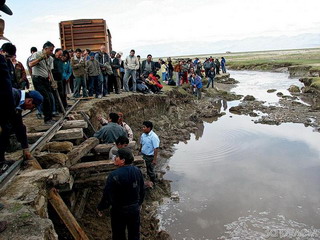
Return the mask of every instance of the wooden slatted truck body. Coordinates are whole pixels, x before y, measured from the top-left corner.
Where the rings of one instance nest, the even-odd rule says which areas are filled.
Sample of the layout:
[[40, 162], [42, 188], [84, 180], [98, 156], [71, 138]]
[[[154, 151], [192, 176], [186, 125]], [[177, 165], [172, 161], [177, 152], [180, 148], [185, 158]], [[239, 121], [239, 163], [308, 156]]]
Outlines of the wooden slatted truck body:
[[101, 19], [79, 19], [77, 20], [63, 21], [59, 23], [61, 47], [65, 50], [73, 49], [74, 50], [78, 48], [83, 50], [87, 48], [94, 52], [99, 51], [101, 45], [105, 45], [109, 54], [112, 49], [111, 36], [110, 30], [108, 28], [105, 20]]

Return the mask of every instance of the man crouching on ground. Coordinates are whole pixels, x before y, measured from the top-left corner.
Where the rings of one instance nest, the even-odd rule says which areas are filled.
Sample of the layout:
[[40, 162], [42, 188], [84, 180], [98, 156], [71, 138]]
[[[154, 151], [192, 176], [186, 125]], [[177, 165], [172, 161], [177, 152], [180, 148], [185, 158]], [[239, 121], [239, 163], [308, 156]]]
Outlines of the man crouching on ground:
[[[21, 144], [23, 151], [23, 156], [25, 160], [30, 160], [32, 157], [29, 151], [28, 144], [26, 129], [25, 125], [23, 124], [22, 115], [22, 110], [30, 109], [30, 110], [36, 107], [41, 105], [43, 101], [42, 95], [37, 91], [29, 91], [19, 90], [12, 87], [12, 92], [14, 100], [14, 104], [16, 108], [15, 110], [15, 114], [12, 119], [5, 124], [1, 130], [0, 139], [0, 169], [4, 170], [10, 166], [14, 162], [10, 161], [5, 161], [5, 150], [9, 143], [9, 139], [11, 131], [15, 132], [17, 139]], [[5, 164], [7, 167], [4, 167]]]
[[[107, 179], [106, 185], [104, 189], [103, 196], [98, 206], [98, 214], [101, 218], [102, 215], [101, 211], [111, 206], [111, 216], [112, 238], [114, 240], [140, 240], [140, 209], [145, 196], [144, 181], [141, 171], [136, 167], [132, 165], [134, 158], [131, 150], [127, 148], [123, 148], [118, 150], [115, 161], [115, 165], [119, 166], [119, 168], [110, 173]], [[128, 239], [126, 236], [126, 228], [128, 233]]]

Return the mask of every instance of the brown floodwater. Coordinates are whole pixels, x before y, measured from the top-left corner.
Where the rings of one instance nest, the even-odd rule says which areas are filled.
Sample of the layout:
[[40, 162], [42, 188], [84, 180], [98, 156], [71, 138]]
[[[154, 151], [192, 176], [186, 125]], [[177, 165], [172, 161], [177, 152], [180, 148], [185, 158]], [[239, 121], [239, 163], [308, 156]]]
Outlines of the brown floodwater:
[[[205, 121], [203, 130], [196, 135], [192, 135], [188, 142], [175, 145], [176, 151], [169, 161], [170, 170], [166, 173], [165, 178], [172, 181], [171, 185], [172, 191], [180, 197], [178, 201], [166, 199], [159, 209], [159, 216], [162, 228], [169, 232], [173, 239], [320, 239], [320, 134], [312, 129], [301, 124], [286, 123], [279, 126], [257, 124], [253, 123], [254, 118], [229, 113], [228, 108], [240, 102], [217, 102], [216, 103], [226, 115], [211, 123]], [[274, 88], [288, 95], [285, 89], [292, 84], [299, 84], [297, 79], [288, 79], [288, 75], [281, 73], [247, 72], [232, 72], [232, 76], [241, 82], [233, 92], [253, 95], [269, 104], [277, 104], [276, 92], [270, 94], [265, 91]]]

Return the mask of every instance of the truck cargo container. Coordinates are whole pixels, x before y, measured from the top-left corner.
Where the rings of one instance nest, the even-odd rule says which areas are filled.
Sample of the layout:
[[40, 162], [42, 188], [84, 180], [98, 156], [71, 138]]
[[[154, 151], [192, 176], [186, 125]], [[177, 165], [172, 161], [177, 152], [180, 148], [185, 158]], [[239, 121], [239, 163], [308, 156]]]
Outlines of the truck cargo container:
[[60, 35], [60, 40], [62, 49], [66, 50], [79, 48], [83, 50], [88, 48], [92, 51], [99, 51], [101, 45], [105, 45], [109, 53], [111, 52], [112, 48], [111, 38], [111, 34], [104, 19], [80, 19], [76, 20], [63, 21], [59, 23]]

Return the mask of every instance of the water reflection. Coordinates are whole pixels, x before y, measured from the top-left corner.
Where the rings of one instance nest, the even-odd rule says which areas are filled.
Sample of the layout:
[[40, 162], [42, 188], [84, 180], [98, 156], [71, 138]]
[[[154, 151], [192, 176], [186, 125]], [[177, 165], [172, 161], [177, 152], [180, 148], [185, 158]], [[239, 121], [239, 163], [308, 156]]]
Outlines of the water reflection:
[[[204, 127], [186, 143], [180, 143], [175, 146], [177, 150], [169, 162], [170, 168], [165, 177], [172, 180], [171, 191], [178, 191], [180, 196], [180, 203], [169, 201], [159, 209], [162, 222], [162, 226], [176, 239], [266, 239], [270, 229], [294, 229], [298, 231], [304, 228], [310, 230], [320, 228], [320, 135], [305, 127], [301, 124], [284, 124], [277, 126], [254, 124], [251, 117], [235, 115], [228, 113], [212, 124], [204, 122]], [[216, 103], [219, 111], [226, 111], [227, 105], [221, 101]], [[234, 105], [238, 101], [228, 102], [228, 107]], [[320, 238], [318, 234], [315, 239]]]

